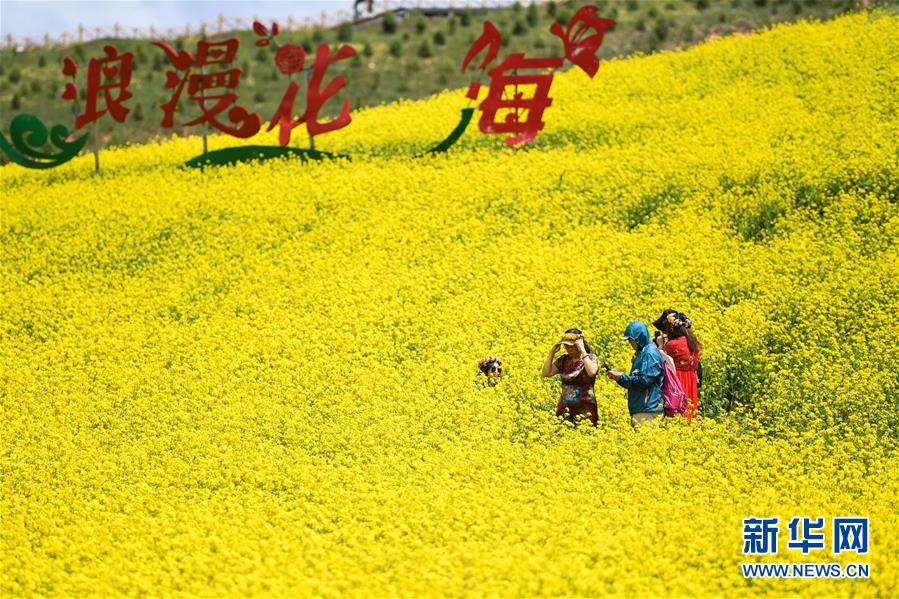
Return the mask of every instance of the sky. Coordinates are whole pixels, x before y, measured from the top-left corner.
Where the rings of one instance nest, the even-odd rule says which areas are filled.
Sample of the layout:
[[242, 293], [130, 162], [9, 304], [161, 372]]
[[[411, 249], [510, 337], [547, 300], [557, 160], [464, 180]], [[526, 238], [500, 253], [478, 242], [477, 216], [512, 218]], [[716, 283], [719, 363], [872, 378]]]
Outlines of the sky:
[[220, 14], [230, 18], [238, 17], [285, 21], [289, 15], [300, 21], [304, 17], [319, 17], [322, 11], [332, 12], [342, 9], [351, 13], [353, 0], [285, 0], [281, 1], [213, 0], [120, 0], [116, 1], [98, 0], [0, 0], [0, 32], [4, 40], [9, 33], [17, 39], [28, 37], [39, 40], [46, 34], [57, 36], [64, 32], [75, 34], [80, 23], [89, 29], [97, 27], [109, 29], [116, 23], [126, 27], [139, 27], [145, 31], [152, 25], [162, 31], [169, 27], [181, 30], [188, 24], [195, 28], [203, 21], [213, 21]]

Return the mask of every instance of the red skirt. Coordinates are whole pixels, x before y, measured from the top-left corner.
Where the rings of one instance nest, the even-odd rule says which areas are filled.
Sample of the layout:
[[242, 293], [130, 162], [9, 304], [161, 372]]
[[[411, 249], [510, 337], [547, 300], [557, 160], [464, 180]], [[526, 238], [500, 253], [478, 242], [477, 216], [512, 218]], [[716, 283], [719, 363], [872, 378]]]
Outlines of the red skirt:
[[698, 408], [698, 382], [696, 370], [688, 371], [676, 370], [677, 376], [685, 394], [687, 399], [687, 406], [683, 416], [688, 420], [692, 420], [699, 415]]

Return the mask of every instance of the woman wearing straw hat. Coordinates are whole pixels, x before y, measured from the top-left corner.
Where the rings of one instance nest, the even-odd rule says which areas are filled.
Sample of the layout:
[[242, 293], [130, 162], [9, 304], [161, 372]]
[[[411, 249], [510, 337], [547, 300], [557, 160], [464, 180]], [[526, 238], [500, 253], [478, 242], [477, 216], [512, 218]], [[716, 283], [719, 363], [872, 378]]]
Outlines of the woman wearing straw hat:
[[[562, 416], [573, 423], [578, 415], [587, 413], [593, 426], [597, 425], [598, 417], [594, 386], [595, 378], [598, 371], [598, 360], [585, 340], [582, 331], [572, 327], [564, 333], [559, 341], [553, 345], [542, 369], [542, 377], [560, 376], [562, 383], [562, 390], [555, 415]], [[563, 346], [566, 353], [556, 358], [556, 355]]]

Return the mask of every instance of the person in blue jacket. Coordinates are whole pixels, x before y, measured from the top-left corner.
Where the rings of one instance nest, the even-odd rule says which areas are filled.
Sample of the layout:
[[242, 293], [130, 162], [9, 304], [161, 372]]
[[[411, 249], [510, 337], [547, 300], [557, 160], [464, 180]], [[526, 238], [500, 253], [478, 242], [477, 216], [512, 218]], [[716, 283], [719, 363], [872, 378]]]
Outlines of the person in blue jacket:
[[633, 321], [628, 325], [622, 338], [628, 340], [635, 351], [630, 374], [625, 374], [613, 369], [607, 370], [607, 376], [628, 390], [628, 405], [632, 426], [636, 429], [638, 425], [645, 424], [655, 425], [655, 420], [663, 411], [662, 387], [664, 376], [664, 364], [662, 356], [651, 340], [647, 325], [640, 321]]

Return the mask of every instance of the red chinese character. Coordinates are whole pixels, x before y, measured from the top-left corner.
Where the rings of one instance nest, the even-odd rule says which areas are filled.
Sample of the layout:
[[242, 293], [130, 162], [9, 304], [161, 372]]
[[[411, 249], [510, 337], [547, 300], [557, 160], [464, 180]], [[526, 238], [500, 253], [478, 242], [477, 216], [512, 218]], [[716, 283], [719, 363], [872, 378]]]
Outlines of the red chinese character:
[[[267, 129], [270, 132], [275, 126], [279, 126], [279, 143], [283, 146], [288, 145], [293, 128], [305, 123], [310, 137], [342, 128], [351, 123], [350, 100], [345, 100], [340, 114], [329, 122], [319, 122], [318, 116], [322, 106], [346, 84], [346, 77], [342, 75], [335, 77], [323, 90], [321, 86], [328, 68], [333, 63], [356, 56], [355, 49], [347, 45], [342, 45], [333, 56], [328, 45], [323, 43], [317, 49], [307, 92], [305, 113], [297, 119], [293, 118], [295, 101], [300, 88], [299, 83], [291, 81]], [[293, 74], [302, 72], [305, 68], [306, 54], [302, 47], [291, 44], [279, 46], [274, 39], [280, 31], [277, 23], [273, 23], [271, 30], [258, 22], [254, 22], [254, 31], [262, 38], [256, 41], [256, 46], [267, 46], [273, 43], [277, 48], [275, 63], [279, 71], [289, 77]]]
[[[560, 68], [564, 61], [560, 58], [546, 58], [528, 59], [521, 53], [512, 53], [499, 66], [489, 71], [491, 82], [487, 96], [480, 106], [482, 112], [479, 127], [483, 133], [513, 133], [517, 135], [505, 139], [507, 146], [531, 142], [546, 124], [541, 120], [543, 113], [552, 103], [549, 93], [553, 78], [553, 73], [516, 74], [518, 69], [542, 70]], [[510, 86], [515, 90], [520, 86], [534, 86], [533, 95], [526, 99], [522, 92], [512, 91], [510, 99], [507, 93]], [[496, 119], [500, 110], [505, 110], [505, 117], [500, 120]]]
[[347, 45], [341, 46], [335, 55], [331, 56], [328, 44], [321, 44], [317, 49], [315, 62], [307, 94], [307, 109], [304, 117], [309, 135], [313, 136], [342, 128], [351, 123], [350, 108], [350, 100], [345, 100], [339, 116], [328, 122], [318, 122], [318, 114], [322, 106], [342, 88], [347, 82], [346, 77], [342, 75], [335, 77], [322, 91], [321, 86], [327, 69], [329, 65], [340, 60], [348, 59], [356, 55], [355, 49]]
[[[105, 58], [89, 60], [87, 80], [86, 100], [84, 112], [76, 117], [75, 128], [79, 129], [98, 120], [108, 112], [119, 124], [124, 122], [130, 110], [122, 104], [134, 95], [127, 89], [131, 81], [133, 54], [129, 52], [119, 55], [116, 47], [108, 44], [104, 48]], [[65, 58], [63, 72], [74, 79], [77, 72], [77, 63], [71, 58]], [[67, 100], [75, 101], [77, 97], [77, 88], [74, 82], [67, 83], [62, 97]]]
[[[545, 124], [542, 120], [543, 111], [553, 103], [549, 93], [553, 78], [553, 72], [518, 74], [518, 69], [535, 70], [559, 69], [563, 64], [564, 59], [555, 57], [528, 59], [521, 53], [512, 53], [498, 66], [488, 71], [491, 81], [487, 96], [479, 106], [482, 112], [479, 124], [480, 130], [485, 133], [509, 133], [516, 134], [504, 140], [508, 146], [532, 141]], [[482, 71], [494, 60], [501, 46], [501, 36], [491, 23], [485, 22], [483, 35], [476, 41], [467, 55], [463, 64], [463, 71], [484, 48], [488, 48], [488, 55], [479, 67]], [[466, 97], [477, 99], [480, 83], [472, 83]], [[519, 86], [533, 87], [533, 95], [527, 98], [518, 90]]]
[[[606, 30], [617, 23], [612, 19], [593, 17], [598, 10], [596, 6], [585, 6], [578, 10], [568, 23], [564, 32], [560, 24], [554, 22], [550, 28], [551, 32], [562, 40], [566, 58], [578, 66], [592, 78], [598, 70], [600, 61], [596, 55], [602, 43]], [[591, 29], [595, 32], [591, 35], [586, 35]]]
[[[162, 126], [168, 128], [174, 126], [174, 113], [186, 84], [190, 100], [196, 102], [202, 112], [201, 116], [186, 123], [185, 127], [206, 123], [227, 134], [241, 138], [247, 138], [256, 134], [261, 126], [261, 117], [255, 113], [251, 113], [244, 108], [236, 105], [237, 94], [232, 92], [209, 94], [218, 90], [234, 90], [238, 85], [242, 69], [234, 68], [206, 72], [207, 67], [219, 65], [229, 65], [234, 61], [240, 40], [233, 38], [219, 42], [199, 41], [196, 60], [187, 50], [176, 51], [167, 43], [160, 41], [152, 42], [165, 52], [176, 71], [167, 71], [166, 88], [175, 88], [172, 98], [162, 106], [164, 113]], [[230, 126], [215, 118], [229, 108], [227, 118], [235, 126]], [[193, 68], [200, 69], [199, 73], [192, 72]], [[215, 103], [211, 106], [207, 105], [211, 101]]]

